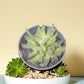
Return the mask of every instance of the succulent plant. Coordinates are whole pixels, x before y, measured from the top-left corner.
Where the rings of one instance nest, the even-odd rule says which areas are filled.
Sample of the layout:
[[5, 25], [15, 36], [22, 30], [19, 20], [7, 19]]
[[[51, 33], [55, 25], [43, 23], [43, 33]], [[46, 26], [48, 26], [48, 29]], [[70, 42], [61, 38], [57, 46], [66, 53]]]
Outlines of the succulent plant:
[[10, 76], [17, 77], [19, 76], [20, 77], [24, 76], [27, 72], [28, 71], [29, 71], [27, 64], [26, 66], [25, 64], [22, 60], [21, 58], [17, 58], [15, 59], [13, 58], [11, 62], [9, 62], [8, 66], [7, 64], [7, 68], [6, 72], [8, 72]]
[[66, 71], [67, 73], [67, 65], [60, 65], [59, 67], [55, 69], [55, 72], [59, 75], [61, 75], [65, 73]]
[[46, 29], [46, 26], [44, 25], [40, 27], [40, 26], [38, 27], [36, 33], [33, 35], [28, 29], [27, 31], [27, 35], [25, 37], [25, 41], [26, 39], [27, 43], [23, 43], [21, 44], [23, 49], [29, 49], [33, 50], [29, 53], [28, 52], [28, 56], [30, 63], [37, 67], [46, 67], [51, 65], [53, 61], [53, 64], [55, 60], [58, 59], [59, 55], [60, 55], [65, 51], [65, 47], [61, 45], [63, 44], [62, 43], [65, 41], [59, 39], [58, 37], [58, 33], [56, 32], [56, 28], [54, 27], [54, 23], [51, 27], [51, 28]]

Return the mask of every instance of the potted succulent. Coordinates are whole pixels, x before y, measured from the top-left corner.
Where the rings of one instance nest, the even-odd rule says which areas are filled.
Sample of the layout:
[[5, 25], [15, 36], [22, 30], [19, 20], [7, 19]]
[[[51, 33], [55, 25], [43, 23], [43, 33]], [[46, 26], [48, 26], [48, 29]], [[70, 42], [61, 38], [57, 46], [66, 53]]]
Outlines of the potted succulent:
[[[25, 83], [26, 84], [30, 82], [31, 84], [35, 83], [39, 84], [40, 81], [40, 84], [47, 84], [45, 83], [52, 84], [58, 83], [56, 84], [68, 84], [69, 82], [70, 75], [67, 70], [67, 66], [66, 65], [62, 63], [63, 57], [64, 59], [65, 53], [66, 43], [64, 38], [62, 34], [52, 25], [51, 27], [47, 26], [44, 25], [40, 27], [41, 26], [37, 25], [27, 30], [21, 37], [19, 41], [19, 44], [18, 49], [20, 58], [12, 59], [12, 62], [9, 62], [9, 65], [8, 63], [5, 77], [7, 84], [16, 84], [20, 83], [21, 84]], [[10, 77], [11, 76], [13, 77]]]

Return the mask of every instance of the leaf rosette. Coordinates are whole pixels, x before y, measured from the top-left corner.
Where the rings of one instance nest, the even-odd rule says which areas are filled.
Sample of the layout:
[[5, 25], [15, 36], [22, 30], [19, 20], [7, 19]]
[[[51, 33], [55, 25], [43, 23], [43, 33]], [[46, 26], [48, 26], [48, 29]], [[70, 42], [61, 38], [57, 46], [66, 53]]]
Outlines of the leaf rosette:
[[8, 63], [10, 64], [7, 65], [7, 69], [6, 72], [8, 72], [10, 76], [17, 77], [23, 77], [27, 72], [28, 70], [29, 72], [28, 66], [23, 62], [21, 58], [15, 58], [17, 59], [12, 58], [12, 61]]
[[30, 62], [30, 65], [38, 68], [44, 68], [52, 66], [57, 62], [55, 61], [59, 61], [59, 57], [60, 59], [62, 55], [65, 51], [65, 47], [66, 46], [62, 45], [64, 41], [65, 40], [60, 40], [62, 39], [58, 38], [58, 33], [55, 27], [54, 28], [54, 24], [50, 27], [52, 28], [46, 28], [46, 26], [44, 25], [40, 27], [40, 26], [38, 27], [36, 32], [37, 33], [33, 34], [28, 30], [26, 32], [26, 36], [25, 34], [24, 38], [26, 41], [26, 43], [21, 43], [21, 48], [22, 46], [23, 50], [27, 49], [28, 51], [29, 49], [33, 50], [26, 55], [25, 54], [25, 58], [27, 55], [27, 59], [26, 59], [29, 64]]

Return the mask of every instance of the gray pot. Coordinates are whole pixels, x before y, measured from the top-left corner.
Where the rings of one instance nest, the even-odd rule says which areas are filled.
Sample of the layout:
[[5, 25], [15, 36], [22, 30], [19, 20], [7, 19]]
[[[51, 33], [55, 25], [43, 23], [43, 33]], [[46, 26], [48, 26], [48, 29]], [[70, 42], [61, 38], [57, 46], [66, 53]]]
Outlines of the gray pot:
[[[21, 37], [19, 41], [18, 47], [18, 51], [19, 55], [24, 62], [30, 67], [38, 70], [44, 70], [51, 69], [55, 67], [62, 62], [63, 59], [65, 55], [65, 52], [63, 53], [62, 54], [59, 58], [59, 59], [55, 61], [56, 62], [51, 65], [52, 66], [44, 67], [37, 67], [33, 65], [28, 61], [28, 57], [27, 56], [29, 52], [30, 54], [30, 51], [26, 49], [23, 49], [21, 46], [21, 44], [26, 42], [25, 38], [23, 37], [28, 33], [25, 32]], [[34, 26], [30, 28], [29, 27], [29, 31], [33, 34], [35, 34], [39, 25], [35, 25], [37, 26]], [[57, 30], [55, 31], [58, 33], [58, 37], [60, 40], [64, 40], [64, 38], [62, 34]], [[62, 42], [64, 43], [62, 45], [66, 47], [66, 42]], [[46, 32], [48, 28], [51, 28], [48, 26], [46, 26]], [[23, 53], [24, 53], [24, 54], [23, 55]]]

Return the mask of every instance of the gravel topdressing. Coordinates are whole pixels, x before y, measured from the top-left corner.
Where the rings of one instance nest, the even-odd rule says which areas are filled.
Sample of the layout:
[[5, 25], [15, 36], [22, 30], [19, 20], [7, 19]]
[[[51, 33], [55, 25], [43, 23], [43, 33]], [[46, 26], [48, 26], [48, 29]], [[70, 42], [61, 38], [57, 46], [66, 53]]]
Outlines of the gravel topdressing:
[[29, 70], [23, 78], [36, 79], [50, 79], [55, 78], [64, 77], [68, 75], [70, 73], [67, 72], [62, 75], [61, 76], [56, 73], [55, 70], [55, 69], [44, 71], [40, 71], [32, 69], [30, 69], [30, 72]]

